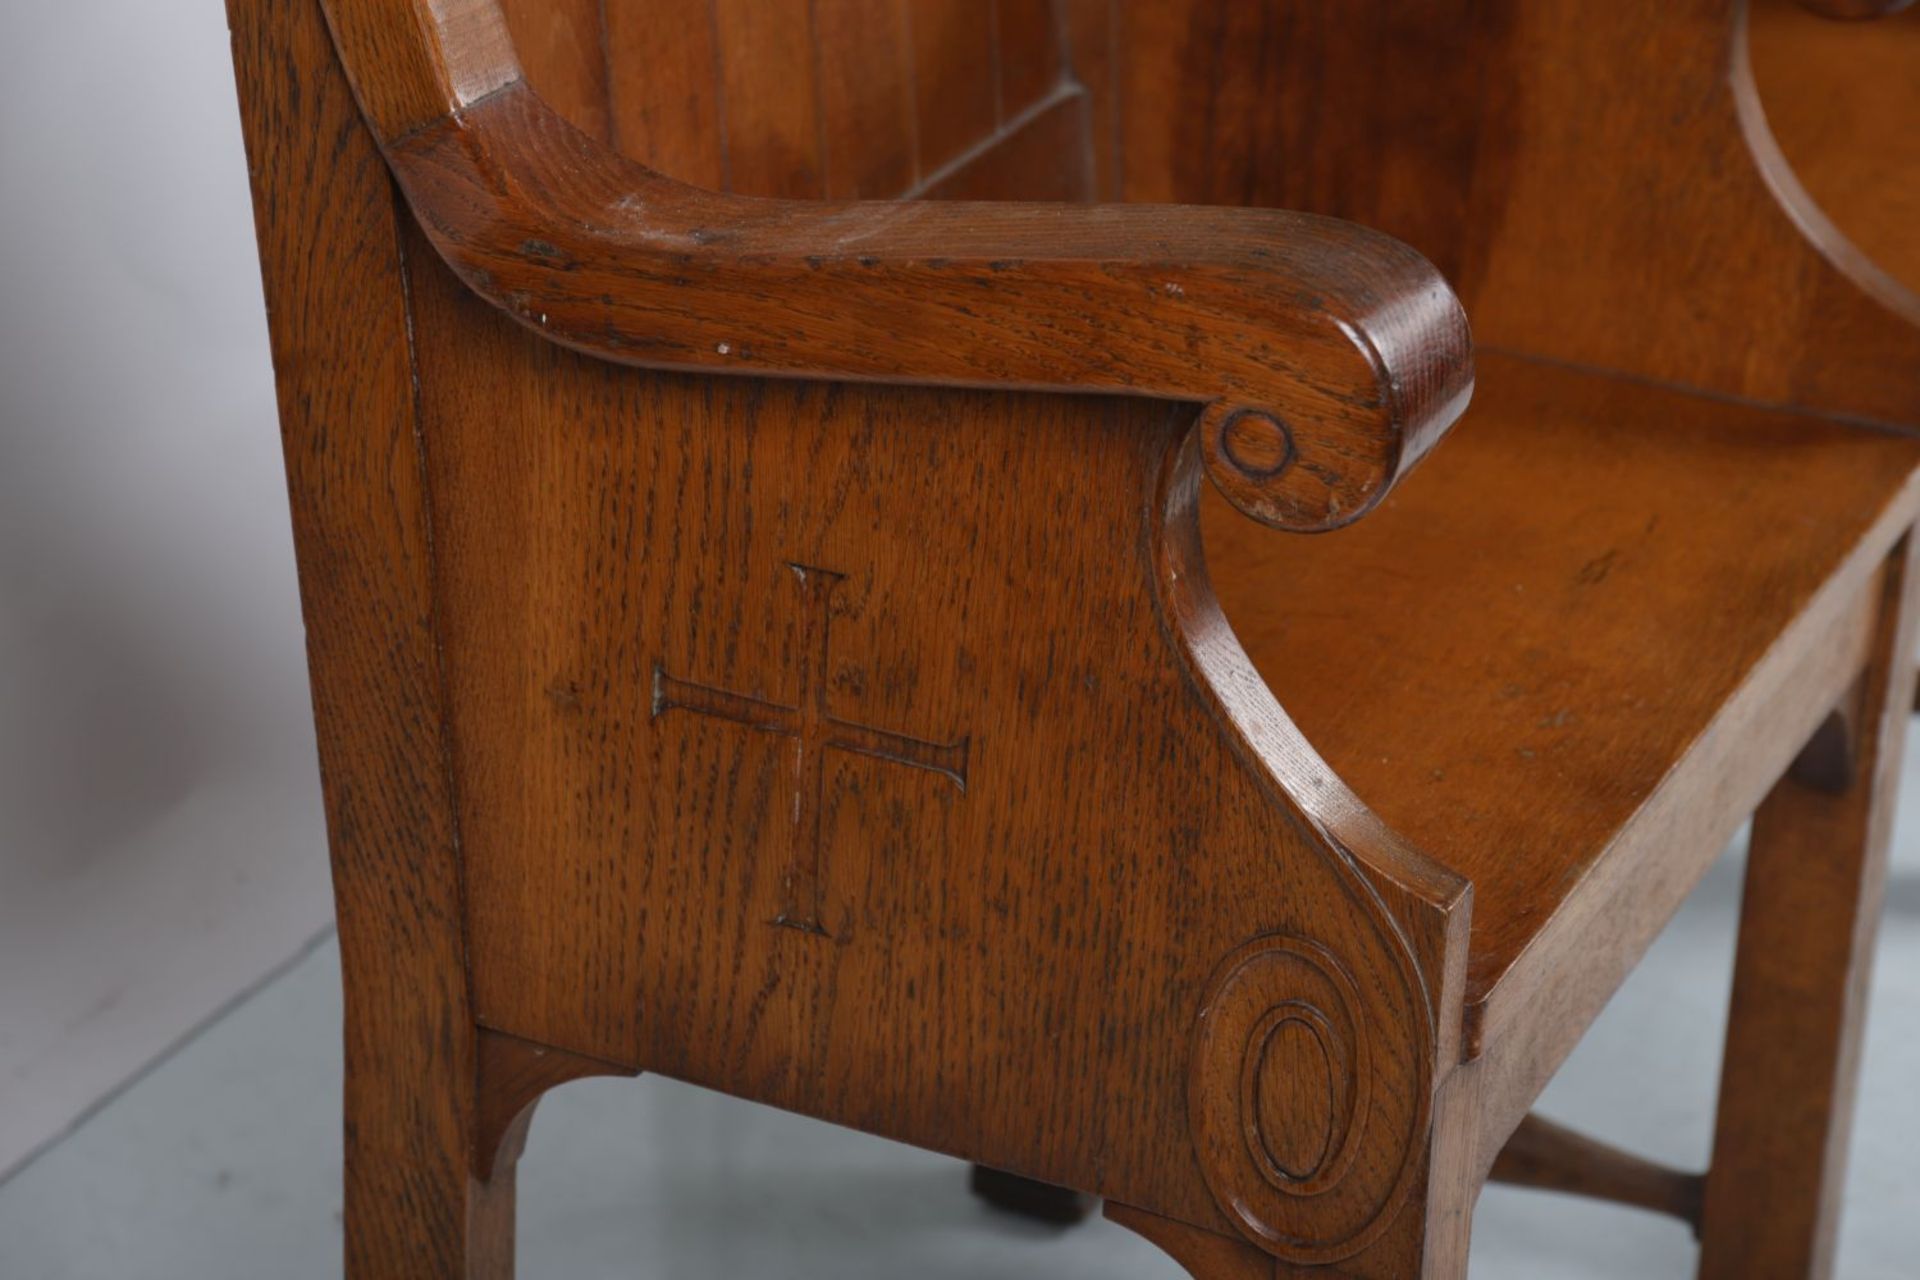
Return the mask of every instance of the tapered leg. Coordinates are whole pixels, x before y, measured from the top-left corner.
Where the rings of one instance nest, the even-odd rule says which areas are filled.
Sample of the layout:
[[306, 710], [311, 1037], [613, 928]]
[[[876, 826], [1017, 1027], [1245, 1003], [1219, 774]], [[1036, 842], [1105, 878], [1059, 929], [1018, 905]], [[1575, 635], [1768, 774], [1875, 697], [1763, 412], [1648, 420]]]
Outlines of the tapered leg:
[[1906, 658], [1911, 630], [1904, 555], [1890, 565], [1887, 604], [1874, 659], [1851, 701], [1829, 722], [1756, 813], [1751, 842], [1714, 1149], [1705, 1189], [1700, 1275], [1711, 1280], [1826, 1277], [1832, 1268], [1870, 966], [1884, 883], [1887, 846], [1914, 670]]
[[345, 1203], [346, 1273], [348, 1280], [510, 1280], [513, 1272], [514, 1150], [509, 1143], [486, 1181], [472, 1175], [469, 1148], [475, 1106], [470, 1073], [465, 1082], [412, 1070], [424, 1064], [397, 1046], [369, 1045], [357, 1053], [350, 1036], [346, 1093]]
[[452, 1175], [432, 1159], [409, 1167], [363, 1146], [349, 1145], [346, 1172], [346, 1274], [350, 1280], [387, 1280], [394, 1277], [432, 1277], [436, 1280], [511, 1280], [514, 1272], [515, 1161], [502, 1160], [490, 1181]]
[[392, 1023], [366, 1028], [358, 1038], [350, 1014], [347, 1092], [346, 1232], [348, 1280], [512, 1280], [514, 1256], [515, 1172], [539, 1098], [559, 1084], [590, 1076], [637, 1074], [631, 1069], [480, 1028], [411, 1045]]

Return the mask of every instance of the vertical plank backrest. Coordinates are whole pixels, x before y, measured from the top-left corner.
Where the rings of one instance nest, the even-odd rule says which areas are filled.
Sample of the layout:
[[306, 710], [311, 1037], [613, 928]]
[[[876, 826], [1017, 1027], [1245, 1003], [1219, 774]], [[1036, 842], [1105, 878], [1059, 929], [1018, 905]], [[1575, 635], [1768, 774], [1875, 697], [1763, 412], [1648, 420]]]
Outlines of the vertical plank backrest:
[[[1845, 237], [1846, 214], [1809, 198], [1775, 140], [1748, 64], [1748, 16], [1792, 6], [1787, 0], [1627, 0], [1599, 7], [1580, 0], [1440, 0], [1414, 5], [1323, 0], [1164, 0], [1109, 8], [1110, 38], [1123, 59], [1106, 82], [1126, 152], [1120, 199], [1295, 208], [1358, 221], [1407, 241], [1442, 269], [1468, 306], [1480, 346], [1904, 429], [1920, 429], [1920, 293]], [[1847, 32], [1858, 41], [1899, 42], [1903, 17]], [[1100, 6], [1088, 0], [1074, 11], [1097, 27]]]
[[1064, 0], [1062, 11], [1064, 33], [1068, 46], [1066, 55], [1075, 81], [1084, 88], [1089, 136], [1090, 199], [1112, 201], [1121, 199], [1122, 160], [1116, 75], [1118, 56], [1115, 42], [1118, 32], [1117, 9], [1122, 0]]
[[1506, 111], [1484, 57], [1503, 50], [1497, 6], [1478, 8], [1468, 0], [1444, 0], [1416, 5], [1316, 3], [1309, 0], [1186, 0], [1182, 3], [1124, 6], [1111, 12], [1122, 57], [1120, 124], [1127, 161], [1121, 199], [1306, 209], [1360, 220], [1390, 214], [1401, 237], [1421, 247], [1449, 279], [1458, 282], [1470, 271], [1468, 181], [1486, 113]]
[[[819, 198], [825, 190], [826, 155], [822, 133], [820, 60], [810, 18], [811, 0], [712, 0], [719, 39], [718, 69], [729, 188], [748, 194], [785, 198]], [[652, 74], [652, 69], [623, 64], [623, 74]]]
[[571, 123], [659, 172], [708, 188], [749, 195], [796, 198], [886, 198], [921, 195], [982, 198], [1087, 199], [1091, 194], [1086, 96], [1069, 71], [1063, 12], [1056, 0], [546, 0], [503, 0], [507, 19], [529, 80]]
[[1815, 201], [1857, 246], [1911, 288], [1920, 291], [1920, 131], [1911, 123], [1920, 118], [1920, 7], [1874, 22], [1837, 22], [1783, 0], [1754, 5], [1751, 47], [1755, 77], [1770, 126], [1787, 159]]
[[997, 124], [996, 79], [998, 49], [990, 21], [994, 6], [974, 0], [910, 0], [908, 7], [915, 86], [919, 168], [923, 179], [948, 167], [979, 142], [993, 135]]
[[602, 143], [612, 141], [607, 61], [603, 40], [601, 0], [501, 0], [523, 69], [539, 86], [550, 105], [576, 127]]
[[[602, 0], [612, 146], [663, 173], [700, 186], [732, 191], [720, 70], [721, 49], [714, 0], [656, 0], [643, 4], [625, 0]], [[529, 68], [530, 81], [545, 93], [537, 74]]]
[[919, 180], [918, 125], [914, 115], [915, 77], [908, 37], [908, 13], [899, 0], [846, 0], [814, 7], [826, 180], [824, 194], [829, 198], [887, 198], [912, 190]]

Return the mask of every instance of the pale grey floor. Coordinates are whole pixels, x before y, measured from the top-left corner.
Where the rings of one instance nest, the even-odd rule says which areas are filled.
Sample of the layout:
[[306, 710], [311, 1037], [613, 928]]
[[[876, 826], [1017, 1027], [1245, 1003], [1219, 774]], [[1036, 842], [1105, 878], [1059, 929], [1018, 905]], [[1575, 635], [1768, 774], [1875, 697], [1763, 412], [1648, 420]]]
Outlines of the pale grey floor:
[[[522, 1169], [521, 1274], [531, 1280], [680, 1280], [687, 1277], [1004, 1280], [1177, 1280], [1179, 1272], [1149, 1246], [1103, 1221], [1060, 1234], [987, 1213], [967, 1197], [961, 1166], [941, 1158], [661, 1080], [581, 1082], [553, 1094], [542, 1107]], [[320, 1280], [340, 1270], [336, 950], [328, 941], [163, 1063], [0, 1188], [0, 1276], [7, 1280]], [[1740, 875], [1737, 848], [1716, 867], [1553, 1085], [1542, 1109], [1651, 1155], [1697, 1167], [1706, 1155]], [[1875, 975], [1874, 1006], [1839, 1267], [1845, 1280], [1910, 1280], [1920, 1273], [1920, 862], [1920, 775], [1910, 758], [1894, 879]], [[1483, 1199], [1475, 1226], [1475, 1280], [1687, 1277], [1693, 1249], [1686, 1229], [1655, 1216], [1495, 1187]]]
[[0, 635], [0, 1177], [64, 1131], [76, 1115], [298, 949], [331, 915], [321, 805], [276, 402], [226, 21], [219, 0], [0, 0], [0, 229]]

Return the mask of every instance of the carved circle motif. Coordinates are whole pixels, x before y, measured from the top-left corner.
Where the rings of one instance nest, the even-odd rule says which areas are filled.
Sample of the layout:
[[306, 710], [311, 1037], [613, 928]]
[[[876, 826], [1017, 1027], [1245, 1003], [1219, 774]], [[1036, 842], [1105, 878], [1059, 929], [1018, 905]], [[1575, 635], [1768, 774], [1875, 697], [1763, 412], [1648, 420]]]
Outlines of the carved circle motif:
[[[1428, 1120], [1427, 1073], [1420, 1061], [1425, 1036], [1399, 1046], [1383, 1040], [1352, 971], [1324, 947], [1302, 938], [1274, 933], [1238, 948], [1217, 970], [1202, 1007], [1190, 1068], [1189, 1120], [1201, 1167], [1216, 1200], [1262, 1248], [1282, 1259], [1306, 1263], [1333, 1261], [1356, 1253], [1390, 1223], [1415, 1171], [1409, 1157]], [[1389, 959], [1388, 973], [1366, 973], [1368, 997], [1378, 1003], [1382, 989], [1405, 991]], [[1415, 1005], [1402, 1008], [1419, 1025]]]
[[1313, 1184], [1334, 1154], [1350, 1159], [1350, 1099], [1352, 1072], [1346, 1041], [1316, 1006], [1291, 1000], [1268, 1011], [1247, 1041], [1241, 1084], [1242, 1123], [1250, 1153], [1269, 1183], [1287, 1193]]
[[1284, 424], [1270, 414], [1254, 409], [1241, 409], [1225, 417], [1219, 428], [1219, 449], [1223, 457], [1247, 478], [1258, 481], [1271, 479], [1285, 471], [1295, 461], [1296, 451], [1291, 432]]
[[1371, 460], [1327, 448], [1311, 458], [1301, 453], [1291, 425], [1264, 409], [1222, 401], [1207, 404], [1199, 417], [1197, 433], [1207, 472], [1217, 489], [1242, 513], [1276, 528], [1305, 532], [1337, 528], [1364, 512], [1392, 474], [1387, 456]]

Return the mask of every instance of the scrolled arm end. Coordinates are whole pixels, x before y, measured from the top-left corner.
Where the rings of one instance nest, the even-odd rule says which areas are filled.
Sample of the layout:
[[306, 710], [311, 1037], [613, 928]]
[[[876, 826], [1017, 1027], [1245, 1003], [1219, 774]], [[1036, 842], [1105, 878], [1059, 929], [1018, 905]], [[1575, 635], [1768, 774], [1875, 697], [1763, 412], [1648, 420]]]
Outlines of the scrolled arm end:
[[1304, 385], [1282, 399], [1257, 404], [1228, 396], [1208, 404], [1199, 422], [1201, 449], [1211, 481], [1238, 510], [1263, 524], [1297, 533], [1338, 529], [1367, 513], [1438, 441], [1464, 410], [1473, 388], [1473, 347], [1467, 319], [1457, 298], [1428, 263], [1395, 242], [1374, 237], [1392, 247], [1351, 259], [1377, 278], [1324, 303], [1358, 366], [1341, 370], [1347, 390], [1328, 396]]

